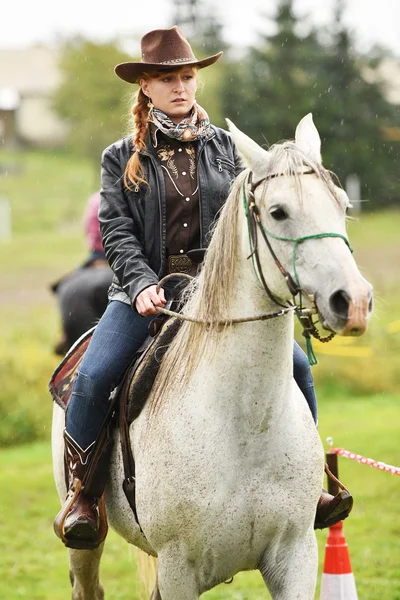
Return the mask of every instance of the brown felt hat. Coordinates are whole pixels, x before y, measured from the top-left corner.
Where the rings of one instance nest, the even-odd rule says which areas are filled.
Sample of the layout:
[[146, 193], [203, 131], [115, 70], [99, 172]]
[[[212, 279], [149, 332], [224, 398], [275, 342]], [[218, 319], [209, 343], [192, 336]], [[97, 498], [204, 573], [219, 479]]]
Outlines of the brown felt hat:
[[197, 68], [204, 68], [214, 63], [220, 58], [223, 53], [222, 51], [214, 55], [201, 60], [197, 60], [193, 53], [191, 46], [184, 36], [182, 31], [177, 25], [169, 29], [161, 29], [153, 30], [143, 36], [141, 40], [141, 62], [127, 62], [118, 64], [115, 68], [115, 72], [120, 78], [129, 83], [137, 83], [144, 73], [161, 70], [164, 68], [168, 70], [174, 67], [180, 67], [189, 65], [197, 66]]

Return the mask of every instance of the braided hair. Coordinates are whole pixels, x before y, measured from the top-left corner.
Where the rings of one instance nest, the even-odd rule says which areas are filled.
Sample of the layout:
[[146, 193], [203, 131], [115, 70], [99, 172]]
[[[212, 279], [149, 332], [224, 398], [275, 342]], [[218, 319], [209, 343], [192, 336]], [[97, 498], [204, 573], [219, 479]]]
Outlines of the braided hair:
[[127, 163], [124, 175], [124, 182], [125, 186], [131, 189], [132, 186], [137, 187], [142, 183], [148, 184], [145, 179], [142, 165], [140, 159], [139, 152], [146, 149], [145, 141], [147, 136], [148, 126], [147, 118], [149, 111], [148, 103], [149, 99], [143, 92], [140, 87], [138, 91], [135, 95], [135, 101], [132, 107], [131, 112], [133, 116], [134, 126], [134, 130], [133, 145], [136, 150], [129, 159]]

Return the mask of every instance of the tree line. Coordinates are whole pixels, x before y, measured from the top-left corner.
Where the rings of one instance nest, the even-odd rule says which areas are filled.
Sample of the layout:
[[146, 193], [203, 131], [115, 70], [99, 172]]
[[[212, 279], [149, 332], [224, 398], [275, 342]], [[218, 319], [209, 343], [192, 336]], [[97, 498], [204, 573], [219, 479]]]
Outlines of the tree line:
[[[292, 138], [296, 124], [307, 112], [312, 112], [323, 142], [324, 165], [337, 175], [343, 185], [349, 175], [357, 174], [361, 182], [361, 196], [369, 210], [400, 202], [400, 181], [396, 169], [400, 151], [400, 140], [392, 132], [400, 131], [400, 107], [389, 102], [385, 95], [384, 85], [378, 77], [366, 78], [365, 73], [377, 73], [380, 62], [390, 56], [390, 51], [376, 48], [364, 55], [356, 51], [354, 34], [343, 24], [344, 0], [337, 0], [333, 22], [323, 30], [308, 26], [294, 13], [293, 0], [278, 0], [274, 16], [260, 15], [260, 29], [268, 18], [274, 25], [272, 34], [262, 33], [254, 43], [238, 55], [223, 39], [223, 26], [206, 6], [207, 0], [174, 0], [173, 24], [180, 25], [195, 49], [198, 58], [224, 49], [224, 57], [211, 68], [200, 72], [203, 85], [197, 100], [206, 108], [214, 125], [225, 127], [224, 117], [228, 117], [241, 129], [264, 147], [281, 140]], [[72, 150], [93, 159], [98, 167], [101, 151], [109, 144], [130, 131], [129, 109], [136, 86], [125, 85], [113, 73], [114, 64], [127, 60], [141, 60], [122, 51], [118, 41], [100, 44], [79, 38], [66, 42], [60, 64], [64, 78], [54, 97], [55, 108], [70, 124], [69, 146]]]

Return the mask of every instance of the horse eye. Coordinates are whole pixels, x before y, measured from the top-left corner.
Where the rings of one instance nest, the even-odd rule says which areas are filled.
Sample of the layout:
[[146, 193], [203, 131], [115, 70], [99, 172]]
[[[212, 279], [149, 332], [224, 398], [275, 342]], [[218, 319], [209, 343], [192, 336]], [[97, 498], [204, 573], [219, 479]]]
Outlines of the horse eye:
[[284, 209], [279, 207], [275, 207], [277, 208], [273, 208], [270, 212], [271, 215], [275, 220], [280, 221], [285, 220], [288, 216]]

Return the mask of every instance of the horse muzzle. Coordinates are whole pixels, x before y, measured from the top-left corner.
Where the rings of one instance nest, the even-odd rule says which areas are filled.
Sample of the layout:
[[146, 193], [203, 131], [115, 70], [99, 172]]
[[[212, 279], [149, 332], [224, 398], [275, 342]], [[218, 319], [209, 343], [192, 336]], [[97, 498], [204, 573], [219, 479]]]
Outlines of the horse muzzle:
[[341, 289], [337, 290], [330, 295], [328, 302], [329, 309], [323, 318], [323, 324], [326, 328], [344, 336], [359, 336], [366, 332], [369, 318], [373, 310], [373, 289], [371, 285], [364, 280], [357, 284], [352, 284], [346, 289]]

